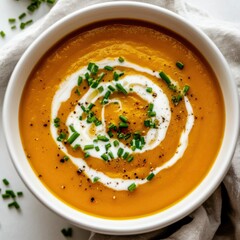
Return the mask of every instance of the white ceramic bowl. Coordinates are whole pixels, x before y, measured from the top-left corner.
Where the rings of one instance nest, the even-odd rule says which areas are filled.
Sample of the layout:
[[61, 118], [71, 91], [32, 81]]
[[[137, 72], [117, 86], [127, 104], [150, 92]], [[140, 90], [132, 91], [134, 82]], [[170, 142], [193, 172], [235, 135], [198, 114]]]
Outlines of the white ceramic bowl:
[[[112, 2], [95, 5], [85, 8], [70, 15], [55, 24], [42, 34], [27, 50], [19, 61], [11, 77], [5, 96], [3, 111], [3, 121], [5, 134], [8, 148], [15, 166], [23, 181], [37, 198], [52, 210], [76, 225], [83, 228], [97, 232], [108, 234], [120, 234], [118, 235], [141, 233], [161, 228], [174, 222], [182, 218], [194, 210], [210, 196], [220, 183], [228, 170], [234, 152], [239, 130], [239, 106], [237, 88], [233, 80], [226, 62], [218, 49], [205, 34], [192, 25], [187, 21], [175, 14], [164, 9], [148, 4], [133, 2]], [[226, 123], [224, 136], [221, 148], [216, 160], [209, 173], [197, 188], [180, 202], [168, 209], [153, 215], [146, 217], [129, 220], [111, 220], [100, 218], [85, 214], [70, 207], [59, 200], [47, 190], [34, 173], [24, 153], [20, 137], [18, 119], [20, 101], [22, 92], [29, 75], [36, 64], [43, 54], [59, 40], [68, 34], [81, 27], [90, 23], [115, 18], [127, 18], [143, 20], [163, 26], [182, 36], [195, 46], [209, 62], [219, 81], [223, 93], [226, 112]]]

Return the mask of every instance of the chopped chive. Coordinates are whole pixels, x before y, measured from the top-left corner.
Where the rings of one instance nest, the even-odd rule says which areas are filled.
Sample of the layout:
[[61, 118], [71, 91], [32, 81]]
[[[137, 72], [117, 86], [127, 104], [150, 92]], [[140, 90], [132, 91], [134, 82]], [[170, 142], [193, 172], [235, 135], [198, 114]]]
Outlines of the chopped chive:
[[11, 26], [11, 29], [16, 29], [16, 25], [12, 25], [14, 26]]
[[114, 160], [114, 156], [112, 152], [110, 151], [109, 150], [108, 154], [112, 160], [113, 158]]
[[132, 183], [132, 184], [128, 186], [128, 191], [133, 192], [136, 188], [137, 187], [135, 183]]
[[17, 195], [13, 192], [15, 191], [10, 190], [6, 190], [6, 192], [5, 193], [9, 195], [13, 198], [17, 197], [15, 196]]
[[107, 150], [108, 152], [108, 150], [111, 146], [111, 144], [109, 143], [105, 145], [106, 152]]
[[85, 111], [86, 113], [86, 108], [82, 105], [80, 106], [84, 113]]
[[117, 153], [118, 157], [121, 157], [124, 151], [124, 149], [123, 148], [119, 148]]
[[104, 69], [108, 71], [113, 71], [113, 67], [109, 66], [105, 66]]
[[84, 147], [84, 151], [87, 150], [94, 149], [94, 145], [92, 144], [90, 145], [85, 145]]
[[111, 92], [109, 91], [107, 91], [104, 96], [104, 99], [108, 99], [111, 94]]
[[99, 120], [95, 120], [94, 122], [95, 126], [98, 126], [102, 124], [103, 123]]
[[114, 71], [113, 75], [113, 79], [116, 81], [120, 80], [119, 79], [119, 76], [116, 71], [115, 73]]
[[122, 122], [127, 123], [128, 121], [128, 120], [125, 116], [121, 115], [120, 114], [119, 118]]
[[152, 93], [152, 88], [151, 87], [147, 87], [146, 90], [146, 92], [151, 93]]
[[74, 129], [73, 125], [69, 125], [69, 129], [70, 128], [72, 132], [76, 132], [75, 127]]
[[98, 89], [98, 90], [101, 94], [104, 90], [103, 86], [100, 86]]
[[87, 151], [84, 155], [84, 158], [86, 158], [90, 157], [90, 153], [88, 152]]
[[122, 122], [120, 122], [119, 125], [120, 128], [128, 128], [128, 123]]
[[26, 26], [32, 23], [33, 21], [34, 20], [30, 20], [26, 22], [25, 21], [25, 26]]
[[78, 150], [76, 149], [80, 148], [80, 144], [75, 144], [73, 148], [73, 150]]
[[118, 133], [117, 137], [119, 138], [117, 139], [124, 139], [125, 135], [122, 133]]
[[[62, 229], [61, 232], [65, 237], [72, 237], [72, 228], [67, 228], [69, 229]], [[49, 1], [50, 0], [48, 0], [48, 1]]]
[[101, 157], [104, 161], [108, 161], [109, 160], [108, 155], [104, 153], [104, 154], [101, 155]]
[[80, 86], [83, 80], [83, 79], [80, 75], [78, 78], [77, 85]]
[[184, 67], [184, 64], [182, 62], [178, 61], [177, 60], [176, 65], [181, 71]]
[[127, 133], [126, 135], [125, 133], [124, 139], [126, 140], [130, 138], [132, 134], [131, 133]]
[[16, 19], [14, 18], [10, 18], [8, 19], [9, 23], [15, 23], [16, 21]]
[[8, 204], [8, 206], [9, 208], [14, 207], [17, 209], [21, 208], [20, 207], [19, 204], [15, 201], [13, 202]]
[[7, 199], [11, 197], [9, 194], [2, 194], [2, 198], [5, 199]]
[[86, 79], [89, 86], [91, 86], [93, 82], [94, 79], [90, 77], [87, 79]]
[[19, 197], [23, 196], [23, 192], [17, 192], [17, 196]]
[[108, 88], [109, 89], [113, 92], [116, 90], [113, 86], [109, 85]]
[[100, 82], [95, 81], [91, 84], [91, 88], [96, 89], [98, 87], [99, 83]]
[[135, 156], [131, 155], [127, 158], [127, 162], [131, 162], [134, 158], [134, 157]]
[[174, 96], [172, 97], [172, 101], [176, 107], [182, 99], [182, 95], [178, 94], [180, 95]]
[[3, 39], [4, 38], [6, 34], [5, 33], [4, 31], [0, 31], [0, 35]]
[[154, 111], [150, 112], [149, 110], [148, 115], [150, 117], [155, 117], [156, 116], [156, 112]]
[[101, 150], [100, 149], [99, 146], [96, 146], [95, 149], [97, 152]]
[[89, 63], [87, 68], [90, 72], [91, 74], [96, 75], [98, 71], [99, 67], [94, 63]]
[[123, 155], [123, 159], [125, 159], [126, 160], [129, 155], [129, 152], [125, 152]]
[[118, 90], [119, 91], [125, 94], [127, 94], [127, 92], [123, 86], [119, 83], [118, 84], [117, 82], [116, 87]]
[[141, 135], [140, 140], [142, 145], [144, 145], [146, 143], [144, 137], [142, 136]]
[[96, 121], [97, 118], [94, 116], [92, 117], [88, 118], [90, 117], [87, 118], [87, 123], [91, 123], [95, 121]]
[[93, 141], [94, 143], [98, 143], [98, 139], [94, 139]]
[[59, 123], [60, 122], [60, 118], [58, 117], [57, 116], [54, 120], [54, 123]]
[[168, 84], [166, 85], [170, 85], [171, 83], [171, 81], [167, 75], [162, 71], [159, 73], [159, 75], [162, 79], [163, 80]]
[[80, 134], [78, 132], [74, 132], [68, 139], [67, 141], [70, 145], [71, 144], [78, 138]]
[[111, 94], [111, 91], [108, 90], [105, 94], [103, 98], [101, 103], [104, 104], [108, 103], [108, 99]]
[[20, 17], [18, 17], [20, 20], [24, 18], [26, 15], [26, 13], [22, 13], [22, 14], [18, 16]]
[[91, 88], [95, 88], [93, 89], [97, 88], [100, 83], [100, 82], [103, 78], [105, 75], [105, 73], [101, 73], [101, 75], [91, 84]]
[[136, 150], [136, 146], [132, 146], [131, 148], [133, 152], [134, 151]]
[[69, 158], [66, 154], [63, 158], [63, 160], [68, 161], [69, 159]]
[[148, 181], [152, 180], [152, 178], [156, 175], [154, 173], [150, 173], [147, 178]]
[[59, 136], [57, 137], [57, 141], [61, 141], [65, 139], [66, 137], [66, 133], [62, 132], [61, 132]]
[[135, 143], [136, 148], [140, 149], [140, 142], [138, 138], [137, 140], [136, 138]]
[[147, 120], [144, 120], [144, 126], [149, 127], [151, 126], [151, 122], [148, 118]]
[[23, 21], [20, 25], [20, 29], [22, 29], [22, 31], [25, 27], [26, 25]]
[[148, 111], [151, 111], [149, 112], [153, 111], [154, 105], [153, 103], [150, 103], [148, 109]]
[[188, 85], [185, 85], [183, 89], [183, 95], [185, 96], [186, 95], [190, 88]]
[[124, 58], [120, 57], [119, 56], [118, 60], [121, 64], [122, 63], [124, 62]]
[[106, 136], [100, 135], [99, 136], [98, 134], [97, 139], [101, 141], [108, 142], [109, 140]]
[[101, 75], [91, 84], [91, 88], [95, 88], [93, 89], [97, 88], [101, 81], [105, 75], [105, 73], [101, 73]]
[[114, 135], [110, 129], [107, 133], [110, 138], [112, 138]]
[[86, 80], [88, 80], [90, 77], [90, 75], [87, 71], [84, 75]]
[[99, 182], [97, 181], [101, 178], [97, 177], [94, 177], [93, 179], [93, 183]]
[[134, 139], [139, 139], [140, 137], [140, 132], [138, 131], [134, 133], [133, 138]]
[[88, 110], [90, 111], [95, 105], [96, 104], [90, 103], [88, 106]]
[[3, 182], [5, 186], [8, 186], [9, 185], [9, 181], [5, 178], [1, 181]]
[[119, 141], [115, 140], [114, 141], [113, 143], [115, 147], [118, 147], [119, 145]]
[[110, 123], [109, 127], [108, 125], [109, 130], [113, 130], [111, 129], [116, 130], [117, 130], [117, 126], [112, 123]]

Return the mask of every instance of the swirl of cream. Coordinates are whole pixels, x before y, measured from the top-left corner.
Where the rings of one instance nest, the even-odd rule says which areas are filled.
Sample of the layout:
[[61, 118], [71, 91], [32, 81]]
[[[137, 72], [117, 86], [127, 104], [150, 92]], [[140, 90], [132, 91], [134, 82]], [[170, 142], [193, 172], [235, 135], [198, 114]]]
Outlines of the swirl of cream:
[[[154, 104], [154, 110], [156, 111], [156, 115], [155, 119], [159, 122], [159, 127], [156, 129], [150, 129], [144, 138], [146, 143], [142, 149], [136, 149], [134, 153], [139, 153], [153, 149], [158, 146], [165, 137], [171, 118], [171, 113], [168, 98], [159, 87], [146, 77], [140, 74], [128, 75], [121, 78], [121, 83], [128, 92], [131, 87], [131, 90], [148, 102]], [[102, 124], [96, 127], [96, 131], [95, 136], [90, 136], [89, 134], [90, 125], [84, 120], [79, 120], [79, 117], [83, 112], [82, 108], [78, 105], [83, 105], [87, 102], [94, 103], [99, 97], [104, 96], [110, 85], [115, 87], [114, 82], [107, 83], [101, 82], [99, 86], [103, 87], [104, 91], [100, 93], [95, 89], [89, 88], [88, 92], [80, 99], [79, 103], [69, 115], [66, 124], [68, 126], [72, 125], [74, 128], [80, 135], [73, 144], [79, 144], [82, 146], [93, 144], [93, 140], [99, 135], [107, 135], [105, 131], [106, 128], [104, 120], [105, 104], [101, 110]], [[146, 179], [129, 179], [125, 180], [120, 178], [112, 178], [101, 172], [89, 167], [85, 160], [80, 158], [77, 158], [69, 154], [64, 144], [56, 140], [58, 136], [57, 129], [51, 124], [51, 133], [58, 146], [62, 149], [63, 152], [70, 157], [71, 161], [80, 169], [84, 169], [85, 175], [86, 173], [91, 180], [98, 176], [100, 182], [106, 186], [115, 190], [128, 190], [128, 187], [133, 183], [140, 185], [149, 181]], [[171, 159], [161, 166], [154, 169], [151, 173], [157, 174], [164, 169], [172, 166], [183, 156], [188, 144], [188, 136], [194, 124], [193, 110], [187, 97], [183, 97], [188, 114], [185, 129], [183, 130], [180, 138], [178, 147]], [[76, 85], [76, 80], [79, 75], [83, 75], [87, 71], [87, 67], [84, 67], [67, 78], [60, 86], [54, 97], [52, 104], [52, 119], [56, 118], [57, 114], [62, 102], [66, 101], [70, 96], [72, 90]], [[134, 69], [139, 72], [144, 72], [159, 78], [158, 73], [154, 72], [149, 69], [141, 67], [125, 60], [124, 62], [120, 64], [118, 60], [105, 59], [95, 63], [101, 68], [107, 65], [112, 67], [120, 65], [126, 67]], [[97, 145], [100, 150], [96, 151], [93, 149], [89, 150], [90, 155], [96, 158], [101, 158], [101, 155], [106, 152], [105, 145], [106, 143], [98, 141]], [[131, 154], [132, 153], [132, 149], [120, 142], [119, 148], [111, 148], [114, 157], [117, 158], [117, 152], [120, 147]], [[151, 87], [156, 94], [156, 97], [146, 93], [146, 86]], [[116, 99], [110, 99], [108, 103], [119, 101], [118, 102], [121, 108], [121, 102]], [[110, 138], [109, 141], [112, 146], [115, 139]], [[69, 132], [72, 132], [69, 127]]]

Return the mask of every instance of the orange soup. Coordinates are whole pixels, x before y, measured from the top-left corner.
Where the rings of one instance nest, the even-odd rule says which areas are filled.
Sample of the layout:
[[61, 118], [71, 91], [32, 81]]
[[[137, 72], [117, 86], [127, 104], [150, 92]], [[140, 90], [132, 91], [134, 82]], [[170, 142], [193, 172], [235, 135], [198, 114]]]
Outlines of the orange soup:
[[44, 55], [30, 75], [23, 92], [19, 115], [19, 122], [23, 146], [30, 164], [43, 184], [59, 199], [74, 208], [86, 213], [108, 218], [135, 218], [155, 213], [170, 207], [185, 197], [198, 186], [209, 171], [220, 149], [224, 130], [225, 116], [222, 93], [217, 80], [208, 63], [193, 46], [176, 34], [157, 26], [139, 21], [125, 20], [114, 20], [89, 25], [65, 37]]

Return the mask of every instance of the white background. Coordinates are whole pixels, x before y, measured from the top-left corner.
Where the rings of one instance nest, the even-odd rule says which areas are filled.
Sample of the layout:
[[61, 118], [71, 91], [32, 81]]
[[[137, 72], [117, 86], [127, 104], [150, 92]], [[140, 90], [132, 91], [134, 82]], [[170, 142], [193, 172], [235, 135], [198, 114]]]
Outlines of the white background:
[[[11, 183], [11, 188], [16, 191], [24, 191], [24, 196], [19, 201], [22, 210], [19, 212], [14, 209], [8, 209], [7, 205], [8, 201], [4, 201], [0, 196], [0, 240], [58, 240], [65, 239], [61, 233], [62, 228], [72, 227], [74, 232], [72, 239], [87, 240], [90, 233], [72, 226], [66, 221], [53, 213], [44, 206], [40, 204], [38, 200], [27, 190], [18, 176], [12, 164], [6, 149], [6, 147], [2, 132], [0, 129], [0, 179], [7, 178]], [[233, 22], [240, 24], [240, 0], [186, 0], [203, 9], [214, 17], [223, 20]], [[9, 18], [17, 18], [22, 12], [26, 11], [26, 7], [30, 1], [26, 0], [17, 1], [15, 0], [0, 0], [0, 31], [2, 30], [6, 33], [6, 37], [3, 40], [0, 36], [0, 48], [14, 37], [19, 31], [18, 29], [14, 30], [10, 29], [8, 21]], [[30, 19], [36, 20], [49, 11], [49, 7], [43, 4], [43, 6], [32, 15], [26, 19], [26, 21]], [[4, 185], [0, 182], [0, 188], [5, 191]], [[2, 128], [2, 118], [0, 118], [0, 128]], [[2, 111], [1, 107], [3, 103], [0, 103], [0, 111]]]

